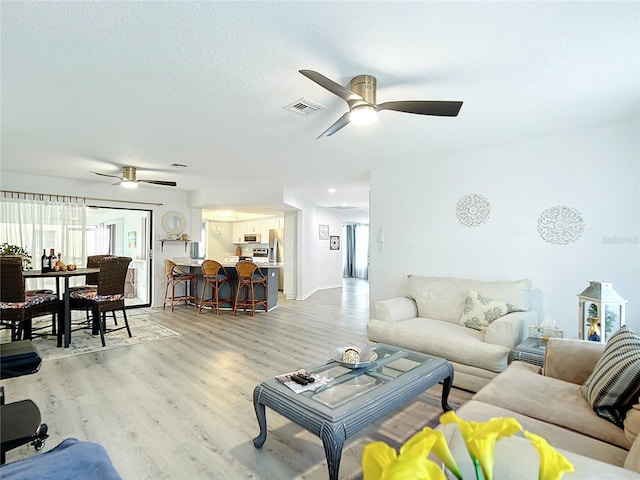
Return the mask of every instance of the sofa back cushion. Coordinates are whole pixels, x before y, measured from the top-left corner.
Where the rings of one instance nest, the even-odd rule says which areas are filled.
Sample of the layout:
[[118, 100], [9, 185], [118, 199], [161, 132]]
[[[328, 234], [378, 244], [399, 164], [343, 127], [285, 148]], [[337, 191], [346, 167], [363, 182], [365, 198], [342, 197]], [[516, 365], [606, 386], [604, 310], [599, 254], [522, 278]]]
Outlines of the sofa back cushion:
[[495, 282], [447, 277], [430, 277], [418, 275], [409, 275], [406, 296], [414, 300], [417, 305], [419, 317], [442, 320], [457, 324], [464, 307], [469, 290], [473, 290], [493, 299], [500, 300], [519, 307], [523, 310], [528, 310], [529, 306], [531, 286], [531, 281], [527, 279], [515, 281]]

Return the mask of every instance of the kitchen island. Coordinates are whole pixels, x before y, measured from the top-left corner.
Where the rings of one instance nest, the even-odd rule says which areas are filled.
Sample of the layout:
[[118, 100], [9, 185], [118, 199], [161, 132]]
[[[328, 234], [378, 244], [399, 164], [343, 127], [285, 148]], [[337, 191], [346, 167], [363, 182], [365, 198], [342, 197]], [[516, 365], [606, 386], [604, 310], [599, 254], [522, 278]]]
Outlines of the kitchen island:
[[[280, 270], [283, 265], [278, 263], [256, 263], [260, 271], [267, 276], [267, 289], [268, 311], [278, 306], [278, 285]], [[219, 298], [235, 298], [237, 286], [237, 271], [234, 263], [220, 262], [231, 278], [231, 284], [227, 284], [223, 285], [219, 294]], [[194, 260], [189, 262], [182, 261], [176, 261], [176, 264], [186, 271], [197, 275], [198, 285], [197, 297], [199, 302], [201, 296], [204, 283], [201, 265], [202, 260]], [[255, 293], [256, 297], [256, 301], [265, 299], [265, 290], [263, 286], [256, 286]], [[233, 305], [232, 301], [227, 303], [221, 303], [220, 308], [226, 310], [233, 310]], [[262, 305], [257, 307], [257, 311], [265, 312], [265, 307]]]

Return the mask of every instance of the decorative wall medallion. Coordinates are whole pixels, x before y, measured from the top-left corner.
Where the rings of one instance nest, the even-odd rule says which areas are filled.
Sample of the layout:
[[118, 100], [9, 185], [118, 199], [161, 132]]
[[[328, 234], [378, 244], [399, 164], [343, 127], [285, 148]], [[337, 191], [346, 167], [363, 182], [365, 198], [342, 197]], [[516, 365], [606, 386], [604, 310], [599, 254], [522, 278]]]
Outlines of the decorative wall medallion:
[[555, 244], [566, 244], [577, 241], [584, 231], [584, 221], [579, 211], [574, 208], [566, 206], [556, 206], [546, 209], [540, 216], [538, 220], [538, 231], [543, 240]]
[[340, 236], [330, 236], [330, 250], [339, 250], [340, 248]]
[[465, 226], [472, 227], [478, 226], [487, 221], [490, 213], [490, 203], [484, 196], [477, 194], [469, 194], [459, 200], [456, 209], [459, 221]]

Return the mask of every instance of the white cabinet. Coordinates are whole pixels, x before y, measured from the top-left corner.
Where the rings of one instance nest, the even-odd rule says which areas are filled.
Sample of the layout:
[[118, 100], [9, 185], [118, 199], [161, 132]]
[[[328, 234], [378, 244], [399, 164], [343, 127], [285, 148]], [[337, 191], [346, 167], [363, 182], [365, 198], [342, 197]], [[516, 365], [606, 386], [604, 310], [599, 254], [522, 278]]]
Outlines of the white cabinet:
[[244, 240], [244, 234], [249, 232], [246, 231], [247, 226], [247, 222], [234, 222], [232, 228], [232, 237], [234, 243], [243, 242]]
[[260, 234], [261, 231], [260, 228], [261, 221], [249, 221], [244, 223], [246, 223], [246, 225], [247, 231], [244, 233], [255, 234]]
[[270, 219], [251, 221], [237, 222], [233, 223], [232, 230], [232, 238], [234, 243], [244, 242], [244, 234], [259, 234], [261, 237], [260, 243], [269, 243], [269, 230], [283, 228], [284, 226], [284, 218], [272, 218]]
[[274, 229], [283, 228], [279, 225], [281, 224], [280, 219], [276, 218], [275, 219], [261, 220], [261, 234], [263, 243], [268, 243], [269, 239], [269, 230]]

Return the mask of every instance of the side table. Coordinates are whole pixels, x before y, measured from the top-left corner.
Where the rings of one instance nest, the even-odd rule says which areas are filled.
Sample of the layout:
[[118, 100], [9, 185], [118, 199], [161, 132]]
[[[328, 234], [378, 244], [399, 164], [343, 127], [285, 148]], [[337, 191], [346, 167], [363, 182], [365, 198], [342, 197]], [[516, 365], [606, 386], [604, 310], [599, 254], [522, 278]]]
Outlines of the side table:
[[525, 362], [543, 367], [546, 348], [546, 342], [540, 338], [529, 337], [524, 341], [515, 347], [509, 354], [508, 361], [510, 363], [515, 360], [523, 361]]

